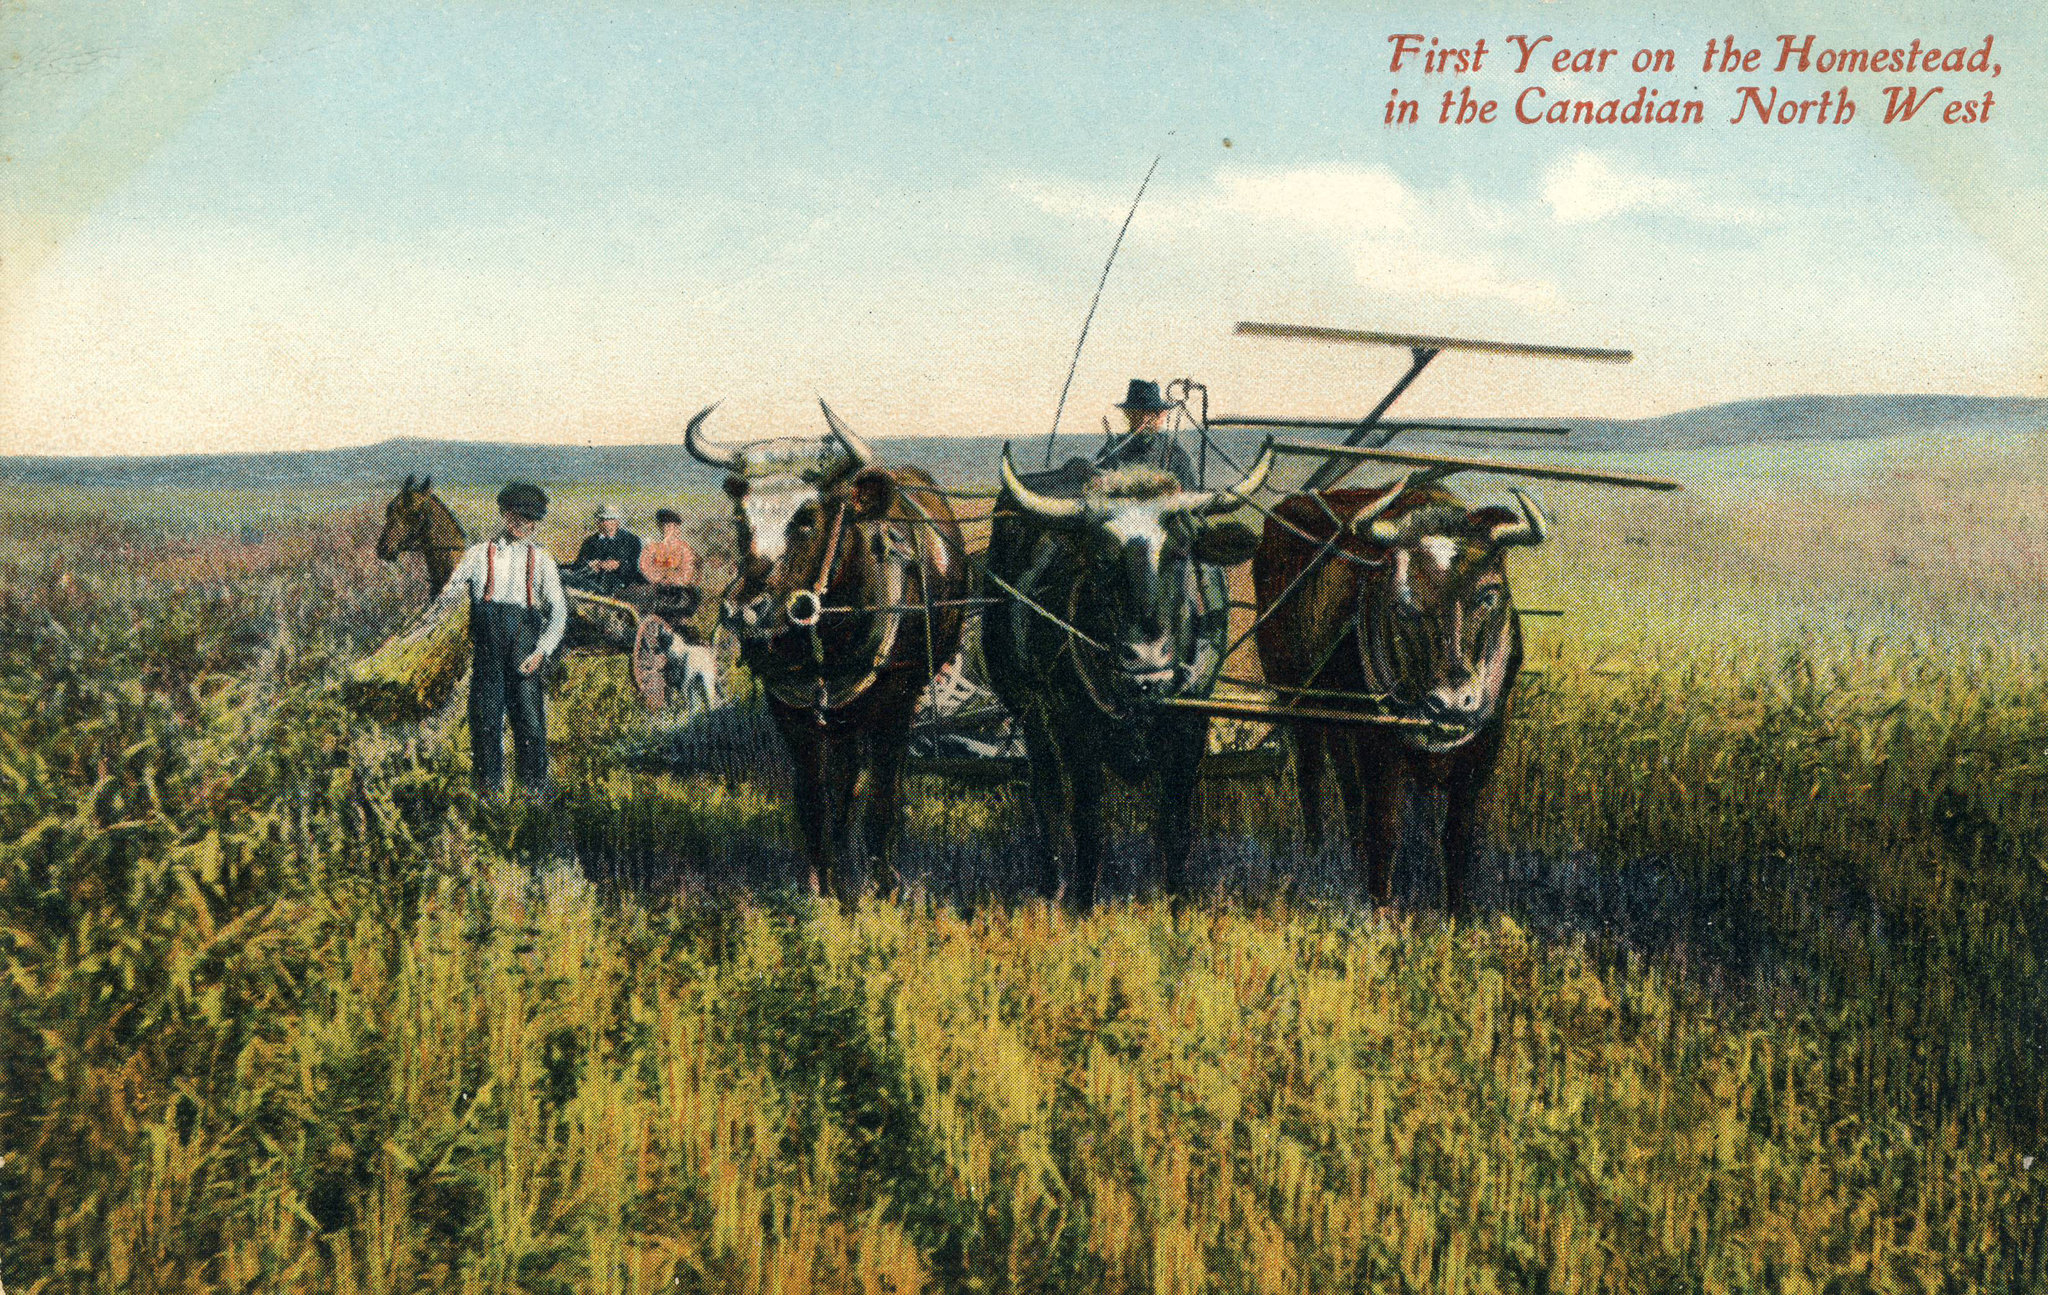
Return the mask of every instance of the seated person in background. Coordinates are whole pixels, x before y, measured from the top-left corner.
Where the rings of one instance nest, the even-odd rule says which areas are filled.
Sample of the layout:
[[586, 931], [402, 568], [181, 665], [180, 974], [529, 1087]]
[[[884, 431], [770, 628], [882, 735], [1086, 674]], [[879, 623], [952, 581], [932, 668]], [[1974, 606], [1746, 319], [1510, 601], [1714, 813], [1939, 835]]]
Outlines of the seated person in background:
[[1099, 468], [1109, 470], [1141, 465], [1164, 469], [1179, 479], [1184, 487], [1192, 488], [1196, 483], [1194, 466], [1186, 450], [1178, 444], [1167, 428], [1167, 415], [1176, 407], [1163, 398], [1158, 384], [1148, 380], [1134, 379], [1129, 382], [1126, 400], [1117, 406], [1126, 415], [1127, 431], [1104, 448], [1095, 461]]
[[597, 531], [584, 539], [573, 563], [564, 576], [571, 587], [616, 596], [627, 586], [643, 583], [639, 560], [642, 546], [639, 537], [622, 528], [623, 514], [615, 505], [607, 503], [596, 510]]
[[682, 519], [675, 511], [665, 508], [656, 512], [655, 519], [660, 531], [660, 538], [643, 546], [639, 566], [641, 574], [651, 584], [657, 602], [677, 606], [679, 616], [687, 618], [695, 612], [701, 597], [698, 582], [699, 556], [683, 536]]

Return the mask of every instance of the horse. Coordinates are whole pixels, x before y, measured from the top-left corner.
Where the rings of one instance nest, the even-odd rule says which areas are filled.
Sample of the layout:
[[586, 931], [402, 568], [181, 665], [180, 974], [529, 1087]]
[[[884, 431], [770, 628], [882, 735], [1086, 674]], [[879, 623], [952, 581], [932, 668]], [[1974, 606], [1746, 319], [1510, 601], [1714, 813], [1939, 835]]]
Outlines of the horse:
[[406, 551], [420, 552], [425, 559], [432, 597], [437, 597], [445, 587], [467, 543], [465, 532], [451, 511], [431, 490], [431, 475], [417, 481], [410, 473], [396, 496], [386, 505], [384, 526], [376, 543], [376, 555], [384, 561], [395, 561]]

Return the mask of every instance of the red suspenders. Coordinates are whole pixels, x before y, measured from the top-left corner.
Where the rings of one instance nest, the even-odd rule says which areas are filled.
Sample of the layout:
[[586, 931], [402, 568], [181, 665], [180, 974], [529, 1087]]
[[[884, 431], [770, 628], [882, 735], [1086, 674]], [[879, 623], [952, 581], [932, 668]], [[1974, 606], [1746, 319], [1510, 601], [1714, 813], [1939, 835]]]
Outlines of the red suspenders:
[[[535, 606], [535, 590], [537, 563], [537, 549], [531, 542], [527, 542], [527, 555], [525, 589], [525, 605], [530, 609]], [[479, 601], [490, 602], [493, 596], [495, 587], [495, 552], [486, 552], [486, 577]], [[492, 549], [497, 543], [492, 541]]]

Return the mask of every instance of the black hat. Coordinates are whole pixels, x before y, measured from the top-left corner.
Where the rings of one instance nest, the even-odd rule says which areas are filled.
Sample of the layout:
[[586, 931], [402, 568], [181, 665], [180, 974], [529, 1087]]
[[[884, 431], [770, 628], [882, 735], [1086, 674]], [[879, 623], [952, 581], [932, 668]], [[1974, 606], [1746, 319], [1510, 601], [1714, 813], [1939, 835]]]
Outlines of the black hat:
[[513, 482], [506, 485], [497, 495], [497, 503], [502, 513], [512, 514], [537, 522], [545, 518], [548, 502], [545, 492], [536, 486], [522, 482]]
[[682, 520], [679, 514], [671, 509], [663, 508], [656, 512], [654, 519], [658, 526], [674, 523], [680, 525]]
[[1162, 398], [1158, 384], [1150, 380], [1134, 379], [1130, 381], [1126, 399], [1116, 407], [1121, 409], [1153, 412], [1169, 410], [1173, 406]]

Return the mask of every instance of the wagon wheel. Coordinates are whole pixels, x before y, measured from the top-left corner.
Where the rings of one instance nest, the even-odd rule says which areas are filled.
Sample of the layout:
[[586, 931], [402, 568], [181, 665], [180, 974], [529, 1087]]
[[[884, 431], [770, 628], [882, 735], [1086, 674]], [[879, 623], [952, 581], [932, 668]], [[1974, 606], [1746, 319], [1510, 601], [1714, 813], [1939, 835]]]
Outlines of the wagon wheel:
[[666, 674], [668, 658], [668, 644], [673, 633], [665, 621], [655, 614], [646, 614], [640, 618], [632, 650], [632, 673], [645, 705], [650, 712], [659, 712], [666, 707], [668, 700], [668, 684]]

